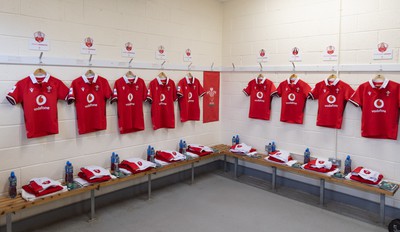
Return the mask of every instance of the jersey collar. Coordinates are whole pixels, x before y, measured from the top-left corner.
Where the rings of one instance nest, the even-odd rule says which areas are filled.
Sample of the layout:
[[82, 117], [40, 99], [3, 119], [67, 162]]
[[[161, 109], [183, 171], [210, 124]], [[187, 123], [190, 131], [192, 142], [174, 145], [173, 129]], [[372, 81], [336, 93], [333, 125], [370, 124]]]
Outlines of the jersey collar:
[[[159, 85], [163, 85], [163, 84], [160, 78], [157, 76], [156, 78]], [[169, 82], [169, 77], [167, 77], [166, 80], [166, 86]]]
[[[383, 89], [386, 88], [387, 84], [388, 86], [389, 79], [385, 79], [382, 84], [379, 88], [379, 89]], [[372, 79], [368, 81], [370, 82], [369, 83], [372, 88], [377, 88], [374, 83]]]
[[340, 81], [339, 78], [336, 78], [331, 85], [330, 82], [329, 84], [328, 78], [324, 80], [324, 81], [327, 87], [328, 86], [336, 86], [336, 84]]
[[[82, 80], [83, 79], [85, 83], [90, 83], [88, 79], [85, 75], [84, 73], [82, 76]], [[98, 79], [98, 75], [96, 73], [93, 78], [93, 79], [92, 83], [96, 83], [97, 79]]]
[[256, 84], [260, 84], [264, 84], [264, 83], [266, 79], [266, 77], [264, 76], [260, 83], [257, 81], [259, 81], [257, 76], [255, 79]]
[[[32, 74], [29, 76], [33, 84], [38, 84], [37, 78], [36, 78], [34, 74]], [[42, 82], [43, 82], [47, 83], [50, 77], [51, 76], [47, 73], [45, 77]]]
[[195, 78], [196, 77], [192, 77], [192, 82], [190, 82], [190, 76], [189, 78], [186, 74], [185, 78], [188, 84], [194, 84]]
[[290, 78], [287, 79], [288, 84], [292, 84], [296, 85], [300, 79], [298, 76], [297, 79], [296, 77], [293, 83], [292, 83]]
[[[128, 84], [132, 83], [128, 80], [130, 79], [125, 75], [124, 74], [123, 78], [126, 83]], [[136, 84], [138, 78], [139, 77], [135, 75], [134, 78], [133, 84], [134, 82]]]

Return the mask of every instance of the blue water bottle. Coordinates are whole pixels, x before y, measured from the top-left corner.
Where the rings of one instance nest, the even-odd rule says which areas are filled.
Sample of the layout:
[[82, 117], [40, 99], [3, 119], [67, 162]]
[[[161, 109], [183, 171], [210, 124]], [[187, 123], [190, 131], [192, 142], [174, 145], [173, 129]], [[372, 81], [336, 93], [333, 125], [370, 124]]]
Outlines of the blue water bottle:
[[73, 183], [73, 167], [71, 162], [67, 161], [65, 167], [65, 184], [66, 184], [68, 189], [72, 189]]
[[182, 153], [180, 154], [186, 155], [187, 151], [187, 145], [186, 141], [183, 141], [182, 148]]
[[179, 153], [183, 154], [183, 142], [184, 141], [180, 140], [179, 145]]
[[306, 148], [305, 152], [304, 153], [304, 164], [308, 164], [306, 163], [310, 162], [310, 152], [309, 148]]
[[274, 141], [272, 141], [271, 148], [271, 152], [275, 152], [276, 150], [276, 145]]
[[115, 168], [115, 152], [112, 152], [111, 161], [111, 172], [114, 172]]
[[119, 163], [120, 161], [119, 156], [117, 153], [115, 156], [114, 171], [114, 173], [119, 173]]
[[17, 195], [17, 179], [14, 172], [12, 171], [9, 178], [9, 194], [10, 198], [15, 198]]
[[351, 162], [352, 162], [350, 157], [349, 154], [346, 158], [344, 168], [344, 175], [346, 175], [351, 172]]
[[147, 149], [147, 161], [151, 161], [151, 146], [149, 145]]
[[235, 141], [237, 145], [238, 144], [240, 143], [239, 135], [236, 135]]

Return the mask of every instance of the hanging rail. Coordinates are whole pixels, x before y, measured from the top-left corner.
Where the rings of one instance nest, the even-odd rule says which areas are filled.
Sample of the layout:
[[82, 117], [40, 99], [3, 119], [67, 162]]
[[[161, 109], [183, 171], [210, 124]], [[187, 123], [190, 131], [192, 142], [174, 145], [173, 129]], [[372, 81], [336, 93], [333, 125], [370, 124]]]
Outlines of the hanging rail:
[[[8, 56], [0, 56], [0, 65], [22, 65], [45, 66], [68, 67], [85, 67], [96, 68], [133, 69], [138, 69], [157, 70], [159, 69], [177, 71], [188, 71], [188, 65], [184, 64], [156, 63], [140, 63], [132, 61], [115, 61], [91, 59], [84, 59], [58, 58], [42, 56], [38, 61], [38, 57]], [[332, 72], [332, 70], [338, 70], [341, 72], [400, 72], [400, 64], [384, 64], [350, 64], [334, 65], [330, 64], [308, 65], [310, 64], [304, 65], [296, 64], [296, 72]], [[260, 65], [248, 66], [238, 66], [233, 63], [233, 67], [216, 67], [212, 64], [211, 66], [201, 66], [191, 65], [189, 66], [191, 71], [210, 71], [233, 72], [260, 72]], [[262, 72], [293, 72], [293, 66], [291, 65], [262, 65]]]

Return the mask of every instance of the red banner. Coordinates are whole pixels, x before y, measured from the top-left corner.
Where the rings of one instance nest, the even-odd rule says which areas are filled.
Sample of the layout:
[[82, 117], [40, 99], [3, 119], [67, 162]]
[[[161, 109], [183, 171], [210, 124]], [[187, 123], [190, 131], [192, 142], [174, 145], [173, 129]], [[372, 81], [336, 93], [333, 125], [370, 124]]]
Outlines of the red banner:
[[219, 107], [220, 85], [220, 72], [215, 72], [205, 71], [207, 72], [203, 72], [203, 86], [206, 93], [203, 98], [203, 123], [211, 122], [215, 121], [219, 121]]

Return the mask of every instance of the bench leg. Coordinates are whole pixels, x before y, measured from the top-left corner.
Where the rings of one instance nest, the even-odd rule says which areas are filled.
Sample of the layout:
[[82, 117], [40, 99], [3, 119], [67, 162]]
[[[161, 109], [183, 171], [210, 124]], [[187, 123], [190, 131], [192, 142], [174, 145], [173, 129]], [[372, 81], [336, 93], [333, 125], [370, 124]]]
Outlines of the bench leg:
[[150, 200], [151, 196], [151, 183], [152, 179], [151, 178], [151, 174], [149, 174], [148, 177], [148, 200]]
[[224, 172], [227, 172], [227, 155], [224, 155]]
[[238, 177], [238, 159], [239, 158], [235, 157], [234, 170], [234, 178], [237, 179]]
[[320, 179], [320, 204], [322, 208], [324, 204], [325, 184], [325, 179]]
[[6, 216], [6, 232], [12, 232], [12, 217], [11, 213], [7, 213]]
[[383, 226], [385, 223], [385, 194], [380, 194], [380, 222]]
[[277, 169], [276, 167], [272, 167], [272, 190], [276, 191], [276, 183]]
[[194, 173], [195, 175], [194, 170], [194, 163], [192, 163], [191, 166], [191, 184], [195, 183], [194, 182]]
[[91, 211], [89, 223], [90, 222], [95, 220], [95, 191], [93, 188], [90, 193], [91, 197]]

